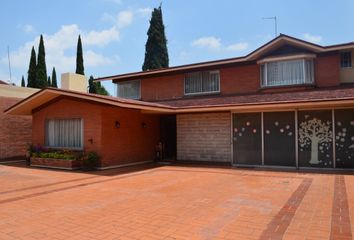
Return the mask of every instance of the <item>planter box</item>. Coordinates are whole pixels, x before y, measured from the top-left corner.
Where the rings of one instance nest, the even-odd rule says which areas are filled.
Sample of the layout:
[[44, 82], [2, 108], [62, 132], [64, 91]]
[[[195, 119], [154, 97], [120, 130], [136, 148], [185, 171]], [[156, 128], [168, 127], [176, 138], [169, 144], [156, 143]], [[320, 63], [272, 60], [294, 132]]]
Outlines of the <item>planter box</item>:
[[50, 158], [42, 158], [32, 157], [31, 160], [30, 166], [42, 167], [51, 168], [62, 169], [71, 170], [80, 169], [81, 167], [81, 162], [77, 160], [56, 159]]

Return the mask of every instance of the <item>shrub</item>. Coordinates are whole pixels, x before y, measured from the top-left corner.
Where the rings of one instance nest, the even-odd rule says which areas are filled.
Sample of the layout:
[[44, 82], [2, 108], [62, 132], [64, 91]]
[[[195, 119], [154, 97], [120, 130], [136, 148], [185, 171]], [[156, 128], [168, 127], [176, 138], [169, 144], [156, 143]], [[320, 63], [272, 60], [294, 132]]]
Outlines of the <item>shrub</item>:
[[83, 165], [84, 169], [88, 170], [92, 170], [96, 168], [98, 166], [100, 158], [98, 154], [95, 152], [90, 152], [85, 156], [83, 158]]

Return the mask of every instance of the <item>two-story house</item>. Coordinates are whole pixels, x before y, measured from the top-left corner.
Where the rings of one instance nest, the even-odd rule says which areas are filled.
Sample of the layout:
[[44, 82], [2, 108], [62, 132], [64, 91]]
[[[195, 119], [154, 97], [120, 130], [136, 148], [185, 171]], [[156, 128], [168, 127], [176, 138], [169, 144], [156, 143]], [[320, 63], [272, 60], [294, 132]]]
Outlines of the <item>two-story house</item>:
[[160, 141], [164, 144], [164, 158], [182, 161], [203, 161], [228, 163], [238, 166], [275, 166], [299, 168], [354, 168], [354, 70], [352, 66], [354, 50], [354, 42], [328, 46], [321, 46], [285, 35], [281, 35], [243, 57], [191, 64], [155, 70], [123, 74], [96, 79], [97, 81], [112, 80], [117, 86], [117, 97], [107, 97], [67, 90], [49, 89], [42, 90], [8, 109], [9, 114], [33, 114], [33, 144], [41, 144], [50, 147], [63, 147], [84, 149], [86, 151], [97, 151], [102, 157], [102, 168], [149, 161], [154, 158], [156, 144]]

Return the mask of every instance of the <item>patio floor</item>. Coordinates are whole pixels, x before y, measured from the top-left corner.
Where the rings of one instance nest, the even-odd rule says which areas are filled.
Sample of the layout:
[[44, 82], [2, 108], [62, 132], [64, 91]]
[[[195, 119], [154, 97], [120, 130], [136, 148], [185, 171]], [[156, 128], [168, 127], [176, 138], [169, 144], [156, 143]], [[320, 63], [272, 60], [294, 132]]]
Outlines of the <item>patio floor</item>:
[[191, 165], [181, 166], [158, 166], [152, 165], [89, 173], [57, 171], [43, 169], [29, 168], [22, 165], [0, 165], [0, 239], [31, 239], [35, 240], [46, 239], [133, 239], [315, 239], [352, 239], [354, 231], [354, 176], [342, 174], [326, 174], [249, 170]]

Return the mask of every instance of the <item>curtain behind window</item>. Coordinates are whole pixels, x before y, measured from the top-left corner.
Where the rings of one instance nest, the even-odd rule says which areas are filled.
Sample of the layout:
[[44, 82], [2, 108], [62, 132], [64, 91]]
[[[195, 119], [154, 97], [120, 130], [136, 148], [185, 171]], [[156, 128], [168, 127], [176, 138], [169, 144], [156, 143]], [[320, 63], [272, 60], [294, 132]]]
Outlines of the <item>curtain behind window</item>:
[[51, 147], [79, 148], [82, 148], [82, 119], [48, 119], [46, 122], [46, 146]]

